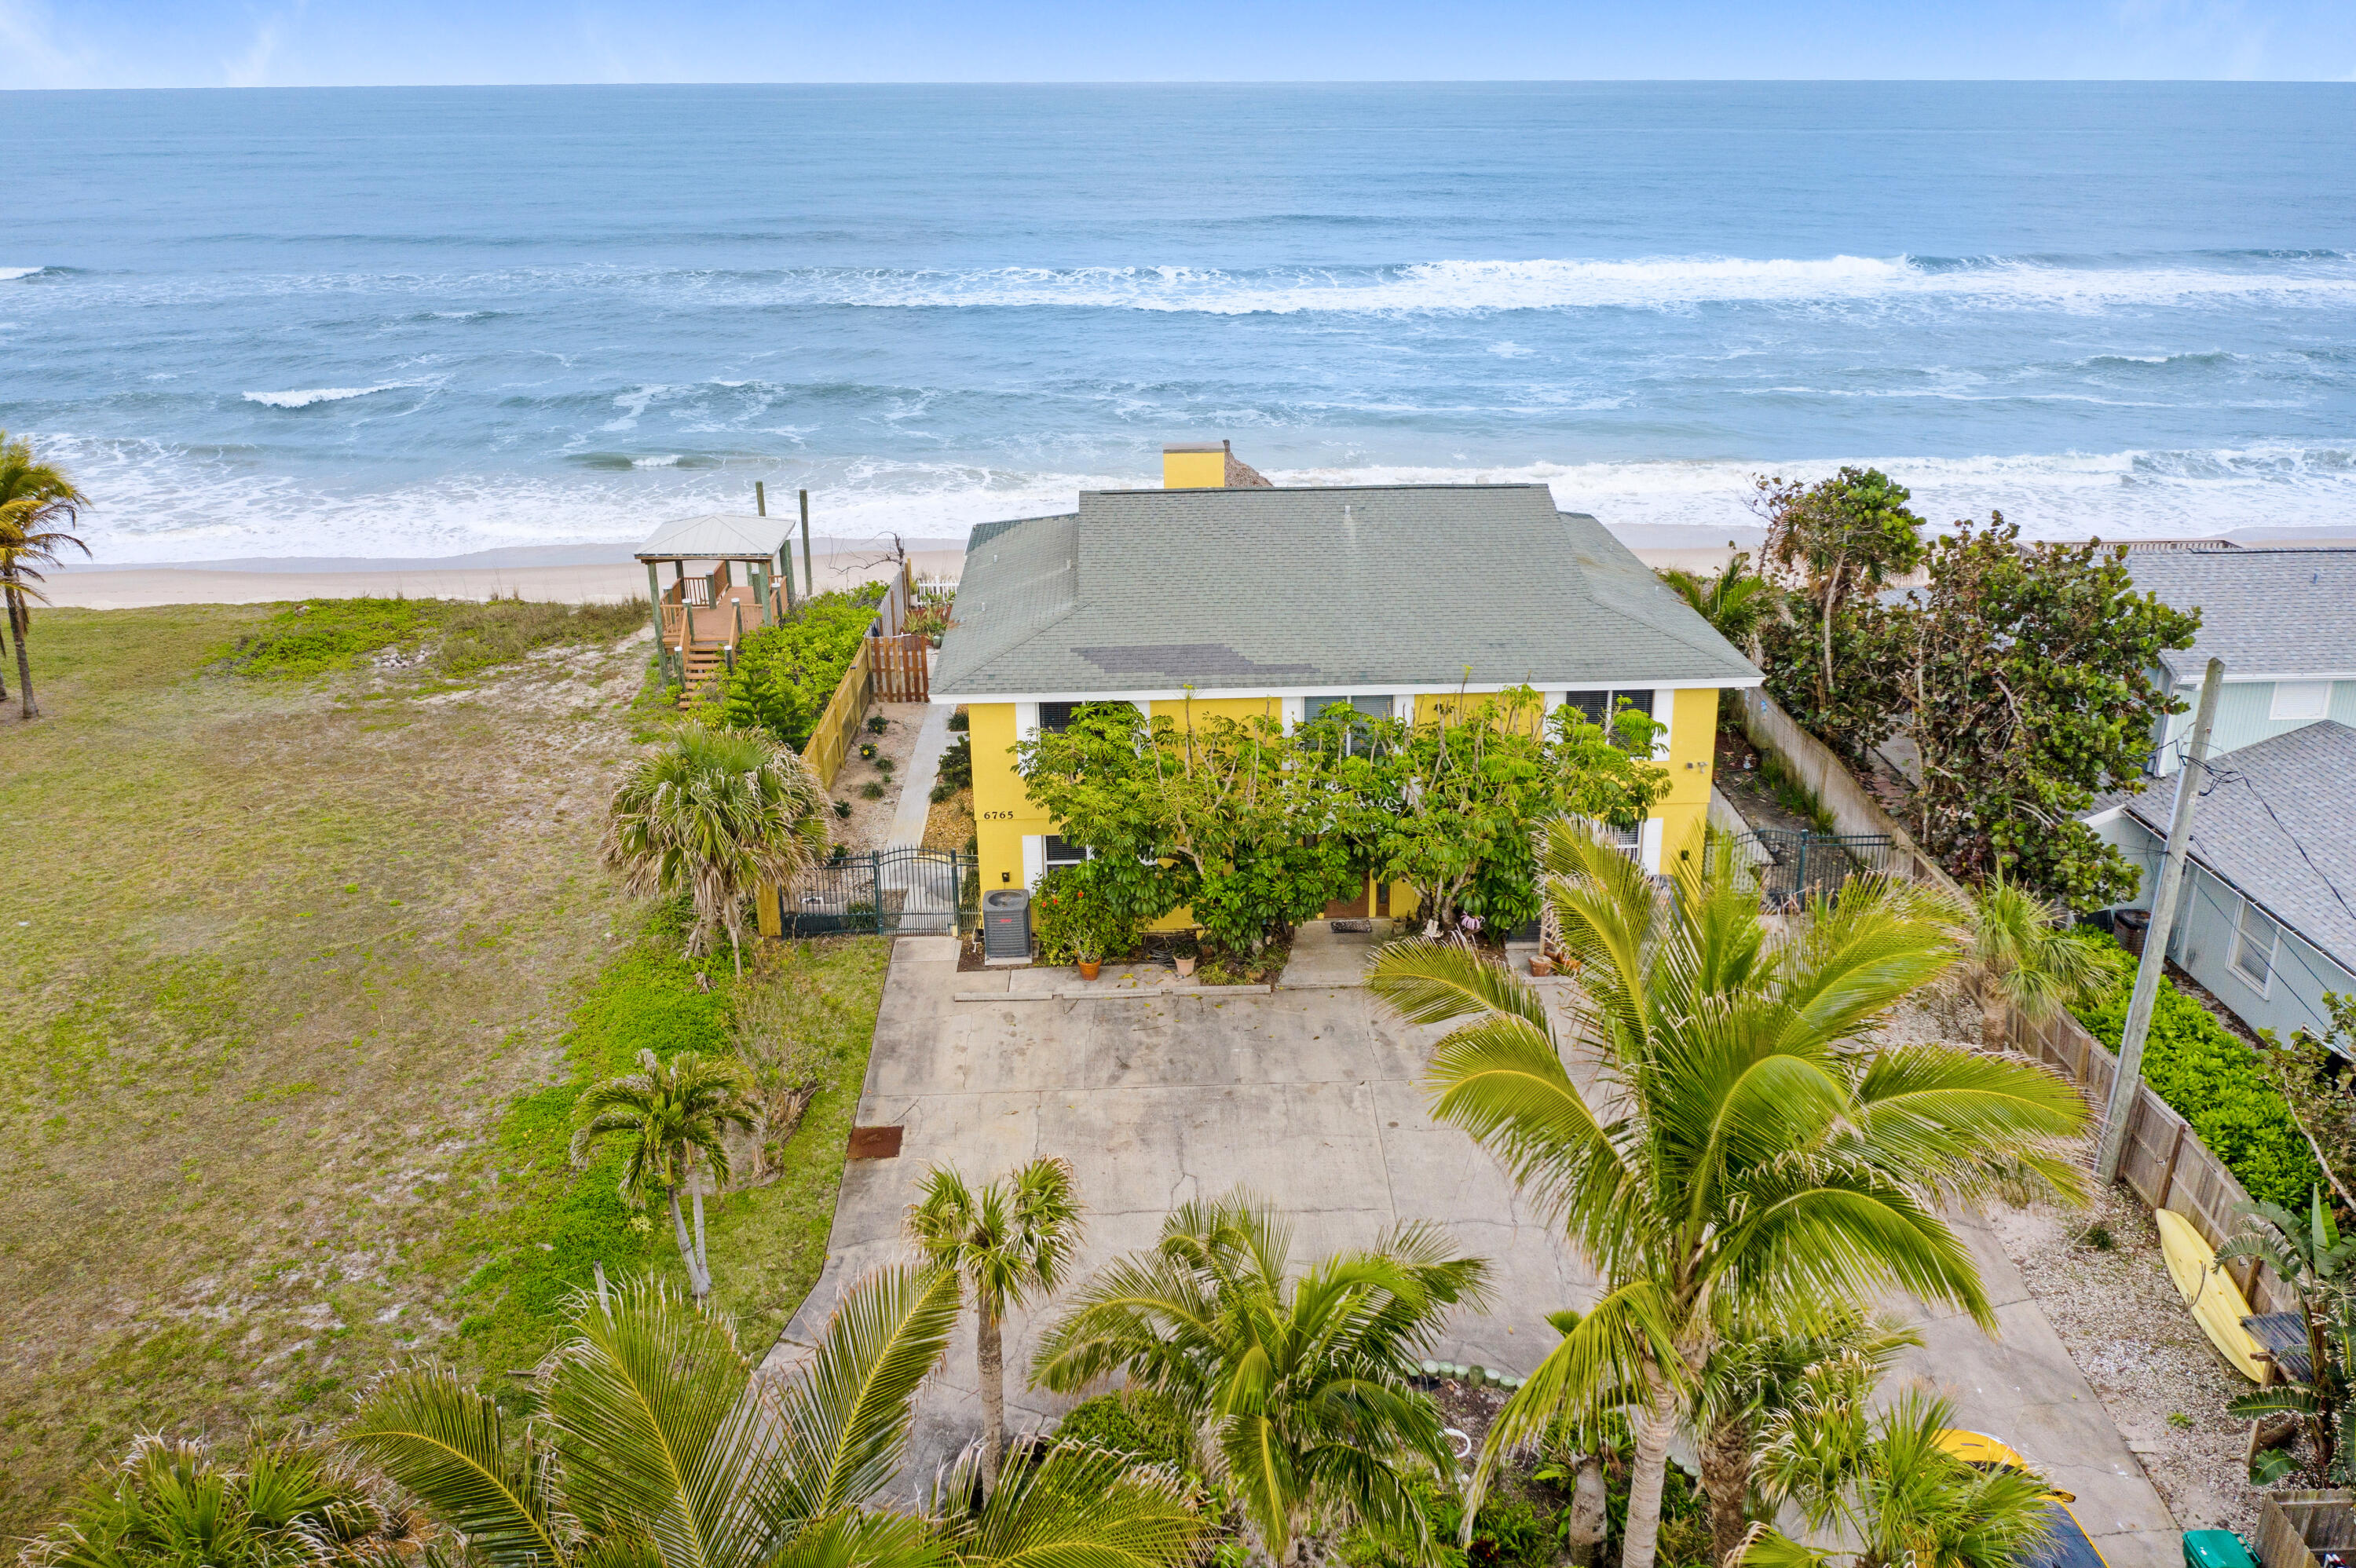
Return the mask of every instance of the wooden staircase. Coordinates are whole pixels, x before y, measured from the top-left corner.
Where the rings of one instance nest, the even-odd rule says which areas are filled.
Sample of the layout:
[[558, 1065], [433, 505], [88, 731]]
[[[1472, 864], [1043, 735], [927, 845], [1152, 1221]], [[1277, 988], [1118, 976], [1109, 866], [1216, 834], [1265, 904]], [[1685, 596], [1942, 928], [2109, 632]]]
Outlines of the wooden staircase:
[[708, 683], [726, 670], [725, 645], [718, 640], [691, 642], [685, 651], [686, 677], [679, 705], [683, 709], [691, 705]]

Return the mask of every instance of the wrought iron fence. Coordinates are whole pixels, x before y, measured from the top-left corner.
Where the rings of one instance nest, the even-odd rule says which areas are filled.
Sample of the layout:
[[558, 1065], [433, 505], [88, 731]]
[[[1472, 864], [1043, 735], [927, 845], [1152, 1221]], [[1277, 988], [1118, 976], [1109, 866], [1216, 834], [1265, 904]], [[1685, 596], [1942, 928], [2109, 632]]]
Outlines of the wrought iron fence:
[[782, 898], [781, 924], [786, 937], [848, 933], [954, 933], [971, 929], [979, 921], [980, 885], [977, 859], [959, 852], [898, 848], [848, 855], [819, 867]]
[[1736, 837], [1737, 856], [1748, 864], [1760, 881], [1762, 901], [1771, 907], [1789, 907], [1821, 894], [1831, 894], [1851, 875], [1867, 872], [1888, 873], [1903, 871], [1906, 858], [1890, 836], [1825, 833], [1761, 828]]

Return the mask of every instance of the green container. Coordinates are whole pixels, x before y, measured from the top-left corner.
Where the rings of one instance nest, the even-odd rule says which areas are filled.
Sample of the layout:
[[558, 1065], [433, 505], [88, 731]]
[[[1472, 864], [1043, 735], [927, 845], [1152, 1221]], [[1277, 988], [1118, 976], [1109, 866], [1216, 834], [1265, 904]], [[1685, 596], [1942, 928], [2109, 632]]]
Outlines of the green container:
[[2184, 1532], [2182, 1539], [2183, 1561], [2187, 1568], [2256, 1568], [2254, 1559], [2240, 1537], [2233, 1531], [2222, 1530], [2200, 1530]]

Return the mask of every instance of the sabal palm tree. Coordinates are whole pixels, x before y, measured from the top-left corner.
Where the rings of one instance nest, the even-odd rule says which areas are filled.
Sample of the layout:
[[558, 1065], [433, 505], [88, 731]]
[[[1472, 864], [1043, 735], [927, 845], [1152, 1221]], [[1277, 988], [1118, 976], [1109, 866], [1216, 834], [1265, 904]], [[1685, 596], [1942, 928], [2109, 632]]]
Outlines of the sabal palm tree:
[[29, 603], [47, 601], [36, 585], [44, 580], [38, 567], [56, 563], [59, 551], [71, 547], [89, 556], [89, 547], [68, 530], [89, 500], [57, 466], [36, 461], [29, 443], [0, 430], [0, 602], [15, 647], [22, 718], [29, 720], [39, 714], [32, 688], [27, 640], [30, 624]]
[[1248, 1526], [1272, 1563], [1314, 1561], [1324, 1554], [1326, 1526], [1354, 1518], [1411, 1541], [1421, 1556], [1430, 1549], [1430, 1526], [1406, 1480], [1409, 1467], [1452, 1473], [1454, 1462], [1435, 1408], [1410, 1381], [1451, 1309], [1484, 1301], [1485, 1260], [1451, 1254], [1443, 1233], [1427, 1225], [1401, 1226], [1370, 1249], [1338, 1253], [1291, 1272], [1290, 1229], [1265, 1202], [1239, 1191], [1219, 1200], [1192, 1202], [1166, 1217], [1157, 1247], [1119, 1259], [1093, 1275], [1044, 1339], [1033, 1366], [1033, 1381], [1058, 1392], [1076, 1392], [1115, 1372], [1173, 1399], [1198, 1427], [1198, 1446], [1235, 1489]]
[[[732, 1127], [748, 1127], [753, 1120], [738, 1067], [732, 1061], [683, 1051], [665, 1064], [649, 1050], [638, 1051], [639, 1072], [603, 1081], [584, 1093], [575, 1106], [571, 1158], [584, 1164], [596, 1146], [618, 1136], [627, 1141], [619, 1190], [626, 1203], [642, 1205], [649, 1192], [660, 1190], [668, 1208], [693, 1296], [700, 1301], [712, 1289], [707, 1256], [700, 1165], [716, 1189], [725, 1185], [732, 1174], [723, 1136]], [[679, 1201], [682, 1189], [690, 1192], [694, 1223], [691, 1238]]]
[[1191, 1557], [1200, 1528], [1169, 1477], [1129, 1469], [1102, 1450], [1055, 1447], [980, 1517], [940, 1521], [874, 1506], [876, 1496], [905, 1463], [918, 1387], [940, 1360], [959, 1304], [956, 1280], [937, 1270], [882, 1270], [850, 1287], [800, 1369], [780, 1382], [756, 1376], [728, 1325], [651, 1280], [628, 1281], [580, 1302], [571, 1335], [538, 1372], [540, 1414], [511, 1424], [496, 1401], [439, 1366], [400, 1371], [379, 1381], [340, 1440], [417, 1498], [427, 1514], [460, 1537], [466, 1561], [491, 1568], [1016, 1568], [1044, 1562], [1119, 1568], [1176, 1568]]
[[686, 949], [691, 955], [706, 950], [714, 933], [725, 929], [740, 976], [744, 901], [764, 884], [785, 889], [816, 864], [827, 843], [826, 793], [810, 765], [793, 751], [755, 731], [712, 730], [691, 723], [679, 728], [656, 753], [638, 763], [611, 798], [604, 850], [607, 863], [621, 870], [626, 889], [637, 896], [691, 897], [696, 915]]
[[[1940, 1204], [2024, 1180], [2074, 1193], [2077, 1173], [2052, 1145], [2083, 1125], [2084, 1104], [2062, 1081], [2031, 1063], [1932, 1046], [1872, 1047], [1863, 1037], [1892, 1007], [1954, 961], [1939, 909], [1904, 884], [1855, 878], [1785, 934], [1770, 933], [1754, 884], [1724, 849], [1681, 865], [1674, 896], [1661, 897], [1643, 871], [1581, 822], [1554, 823], [1545, 837], [1546, 894], [1582, 980], [1572, 1042], [1558, 1040], [1547, 1003], [1532, 987], [1464, 947], [1410, 940], [1380, 949], [1368, 975], [1375, 994], [1411, 1022], [1459, 1024], [1437, 1045], [1427, 1082], [1438, 1115], [1491, 1147], [1601, 1275], [1604, 1294], [1511, 1398], [1488, 1434], [1474, 1485], [1476, 1496], [1501, 1454], [1522, 1447], [1599, 1388], [1642, 1384], [1622, 1568], [1652, 1568], [1669, 1440], [1726, 1323], [1775, 1319], [1795, 1325], [1895, 1286], [1994, 1323], [1970, 1251], [1938, 1214]], [[1593, 1057], [1598, 1079], [1591, 1104], [1565, 1064], [1566, 1043]]]
[[1983, 1003], [1983, 1041], [1993, 1048], [2008, 1043], [2007, 1014], [2015, 1009], [2036, 1023], [2047, 1021], [2064, 1008], [2093, 998], [2114, 987], [2126, 969], [2127, 955], [2115, 944], [2084, 941], [2062, 925], [2057, 910], [2022, 887], [1998, 876], [1979, 889], [1964, 926], [1963, 967]]
[[1828, 1398], [1798, 1400], [1767, 1432], [1760, 1469], [1770, 1499], [1794, 1504], [1815, 1535], [1828, 1531], [1843, 1543], [1837, 1548], [1804, 1543], [1762, 1525], [1740, 1558], [1747, 1568], [2007, 1568], [2033, 1560], [2051, 1534], [2050, 1488], [2042, 1479], [2009, 1467], [1976, 1467], [1942, 1447], [1940, 1439], [1954, 1420], [1950, 1402], [1912, 1389], [1887, 1408], [1873, 1413], [1864, 1397], [1872, 1377], [1837, 1373]]
[[1730, 1325], [1703, 1366], [1689, 1419], [1699, 1450], [1700, 1477], [1708, 1512], [1712, 1563], [1725, 1563], [1740, 1546], [1748, 1531], [1755, 1458], [1763, 1431], [1783, 1417], [1832, 1367], [1849, 1369], [1876, 1381], [1906, 1348], [1922, 1346], [1921, 1335], [1891, 1317], [1877, 1318], [1850, 1307], [1831, 1313], [1815, 1326], [1794, 1331], [1779, 1325]]
[[59, 1525], [27, 1544], [21, 1560], [42, 1568], [123, 1568], [142, 1563], [202, 1563], [213, 1568], [396, 1568], [408, 1533], [402, 1517], [384, 1507], [368, 1480], [326, 1449], [291, 1436], [253, 1439], [241, 1455], [192, 1440], [149, 1435], [138, 1438], [119, 1466], [91, 1487]]
[[977, 1311], [977, 1371], [985, 1417], [980, 1476], [984, 1488], [996, 1485], [1004, 1442], [1003, 1317], [1009, 1308], [1057, 1288], [1081, 1238], [1082, 1220], [1071, 1165], [1062, 1158], [1043, 1157], [976, 1190], [949, 1168], [937, 1166], [925, 1178], [905, 1220], [907, 1237], [928, 1262], [957, 1275], [970, 1293]]

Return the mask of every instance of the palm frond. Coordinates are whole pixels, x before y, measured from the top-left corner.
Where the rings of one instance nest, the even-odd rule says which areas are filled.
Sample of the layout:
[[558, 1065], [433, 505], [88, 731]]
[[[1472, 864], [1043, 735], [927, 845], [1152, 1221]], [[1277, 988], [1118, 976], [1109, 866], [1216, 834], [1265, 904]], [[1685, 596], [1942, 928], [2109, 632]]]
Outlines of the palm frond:
[[512, 1443], [498, 1404], [444, 1366], [427, 1366], [391, 1372], [376, 1381], [337, 1438], [341, 1446], [399, 1484], [464, 1540], [471, 1555], [495, 1568], [558, 1568], [566, 1563], [574, 1523], [562, 1509], [553, 1481], [552, 1456], [529, 1429]]
[[[980, 1510], [953, 1516], [940, 1527], [940, 1542], [958, 1568], [1173, 1568], [1191, 1560], [1204, 1527], [1177, 1477], [1137, 1463], [1134, 1456], [1081, 1445], [1055, 1445], [1033, 1462], [1010, 1466]], [[979, 1479], [979, 1454], [969, 1454], [960, 1464], [948, 1490], [952, 1497], [971, 1496]]]
[[792, 1481], [780, 1503], [795, 1519], [810, 1520], [862, 1506], [888, 1481], [904, 1456], [917, 1389], [941, 1360], [959, 1307], [959, 1285], [955, 1275], [938, 1269], [889, 1268], [875, 1271], [849, 1287], [829, 1321], [814, 1355], [776, 1398]]

